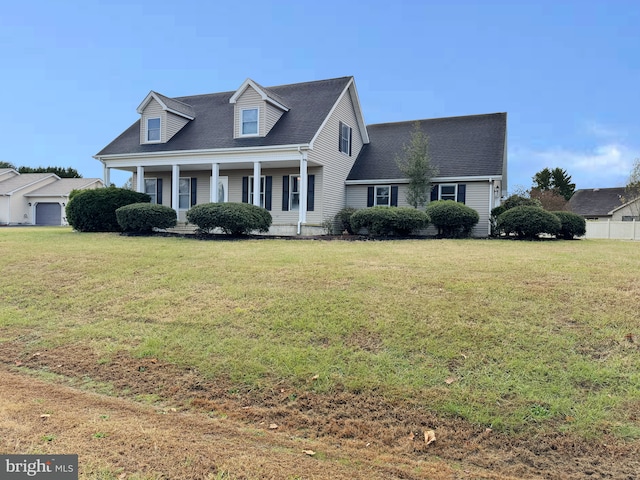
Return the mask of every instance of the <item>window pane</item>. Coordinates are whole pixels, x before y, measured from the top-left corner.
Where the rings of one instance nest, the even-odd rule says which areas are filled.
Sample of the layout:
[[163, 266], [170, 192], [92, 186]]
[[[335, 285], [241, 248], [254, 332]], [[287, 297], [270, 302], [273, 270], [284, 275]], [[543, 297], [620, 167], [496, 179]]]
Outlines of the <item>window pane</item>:
[[291, 177], [290, 200], [290, 210], [299, 210], [299, 197], [300, 199], [299, 186], [300, 178], [296, 176]]
[[258, 134], [258, 109], [250, 109], [248, 110], [242, 110], [242, 134]]
[[386, 186], [384, 187], [376, 187], [376, 203], [374, 203], [378, 206], [389, 206], [390, 202], [389, 201], [389, 193], [390, 187]]
[[160, 141], [160, 118], [152, 118], [147, 120], [147, 141]]
[[341, 131], [340, 146], [340, 151], [345, 153], [349, 153], [349, 142], [350, 132], [351, 128], [343, 123]]
[[443, 200], [456, 200], [456, 186], [454, 185], [441, 185], [440, 188], [440, 199]]
[[225, 190], [224, 185], [222, 181], [219, 181], [218, 186], [218, 202], [224, 202], [225, 200]]
[[145, 179], [145, 193], [149, 195], [151, 198], [151, 203], [155, 204], [157, 201], [156, 193], [157, 181], [156, 179]]
[[178, 205], [180, 209], [186, 209], [190, 208], [190, 192], [191, 178], [180, 178], [179, 181], [179, 205]]

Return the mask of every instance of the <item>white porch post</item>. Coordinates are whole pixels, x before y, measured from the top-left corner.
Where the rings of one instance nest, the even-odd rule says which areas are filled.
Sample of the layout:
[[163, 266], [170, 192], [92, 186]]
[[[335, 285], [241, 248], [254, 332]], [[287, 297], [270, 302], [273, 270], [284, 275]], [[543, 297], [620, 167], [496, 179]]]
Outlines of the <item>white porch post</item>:
[[303, 224], [306, 223], [307, 211], [308, 184], [307, 161], [306, 153], [304, 153], [300, 161], [300, 186], [299, 215], [299, 224]]
[[260, 162], [254, 162], [253, 183], [253, 205], [260, 206], [260, 200], [261, 178], [261, 166]]
[[107, 187], [111, 186], [110, 185], [110, 168], [106, 166], [104, 168], [104, 185]]
[[137, 180], [136, 191], [139, 192], [144, 193], [145, 189], [144, 180], [144, 168], [141, 166], [137, 166], [137, 174], [136, 172]]
[[210, 185], [210, 202], [215, 203], [219, 201], [218, 194], [219, 172], [219, 163], [212, 163], [212, 173]]
[[171, 205], [174, 210], [178, 213], [179, 203], [179, 185], [180, 169], [179, 165], [173, 165], [172, 170], [172, 186]]

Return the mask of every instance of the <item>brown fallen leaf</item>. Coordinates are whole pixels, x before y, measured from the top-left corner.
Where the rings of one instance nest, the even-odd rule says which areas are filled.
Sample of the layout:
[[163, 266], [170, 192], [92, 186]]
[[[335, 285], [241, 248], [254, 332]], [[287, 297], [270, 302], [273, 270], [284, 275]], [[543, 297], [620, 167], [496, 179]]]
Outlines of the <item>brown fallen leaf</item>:
[[278, 425], [274, 423], [271, 423], [268, 428], [272, 430], [278, 429]]
[[456, 381], [456, 378], [452, 377], [448, 377], [445, 381], [446, 384], [450, 385]]
[[313, 456], [317, 453], [315, 451], [311, 450], [303, 450], [303, 453], [309, 456]]
[[434, 430], [429, 430], [424, 432], [425, 443], [428, 445], [436, 440], [436, 438]]
[[414, 432], [412, 432], [409, 434], [409, 438], [412, 442], [414, 440], [415, 436]]

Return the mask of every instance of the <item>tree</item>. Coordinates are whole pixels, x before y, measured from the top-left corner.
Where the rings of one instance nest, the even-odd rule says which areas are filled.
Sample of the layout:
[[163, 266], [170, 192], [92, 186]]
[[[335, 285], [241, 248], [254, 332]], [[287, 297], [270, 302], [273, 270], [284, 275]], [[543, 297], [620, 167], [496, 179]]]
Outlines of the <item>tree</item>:
[[32, 167], [22, 166], [18, 168], [18, 172], [22, 174], [27, 173], [53, 173], [62, 178], [82, 178], [82, 175], [79, 174], [77, 170], [71, 167], [64, 168], [60, 167]]
[[431, 184], [431, 180], [437, 173], [437, 168], [432, 165], [429, 153], [428, 137], [422, 130], [419, 122], [415, 122], [411, 137], [409, 144], [403, 145], [403, 152], [400, 156], [396, 157], [396, 162], [401, 172], [409, 179], [409, 183], [406, 198], [407, 203], [415, 208], [424, 206], [430, 198]]
[[640, 217], [640, 157], [634, 160], [631, 172], [626, 186], [624, 195], [622, 199], [624, 203], [633, 202], [630, 207], [635, 217]]
[[14, 165], [8, 162], [4, 161], [0, 161], [0, 168], [7, 168], [14, 169], [15, 171], [16, 167]]
[[567, 210], [568, 201], [555, 190], [540, 190], [533, 187], [530, 192], [530, 198], [539, 201], [543, 209], [553, 212]]
[[540, 192], [551, 191], [561, 196], [567, 201], [572, 197], [576, 187], [575, 183], [571, 183], [571, 177], [566, 170], [557, 167], [552, 170], [545, 168], [533, 176], [533, 180], [534, 184], [531, 190], [539, 190]]

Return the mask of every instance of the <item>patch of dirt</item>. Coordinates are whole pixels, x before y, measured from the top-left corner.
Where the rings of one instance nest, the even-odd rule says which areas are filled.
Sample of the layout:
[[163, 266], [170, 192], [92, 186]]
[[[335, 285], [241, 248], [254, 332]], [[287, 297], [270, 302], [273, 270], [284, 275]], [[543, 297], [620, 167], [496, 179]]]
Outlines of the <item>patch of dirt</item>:
[[[454, 479], [634, 479], [640, 471], [640, 443], [620, 443], [604, 435], [591, 443], [558, 433], [528, 437], [507, 436], [454, 419], [435, 417], [420, 401], [390, 402], [379, 396], [340, 392], [333, 395], [316, 394], [277, 384], [268, 392], [242, 391], [225, 380], [207, 381], [195, 371], [149, 359], [136, 359], [119, 352], [108, 363], [102, 362], [88, 349], [74, 346], [27, 354], [23, 353], [24, 344], [5, 342], [0, 352], [0, 441], [0, 448], [7, 453], [29, 453], [35, 451], [80, 454], [81, 471], [85, 476], [105, 468], [126, 476], [135, 473], [170, 479], [202, 479], [225, 470], [234, 478]], [[30, 371], [48, 371], [62, 376], [57, 383], [48, 383], [26, 374]], [[80, 389], [101, 382], [107, 385], [113, 396], [99, 395]], [[437, 440], [427, 446], [423, 432], [433, 429]], [[159, 400], [152, 405], [143, 403], [144, 399]], [[317, 454], [308, 456], [302, 450], [312, 450]]]

